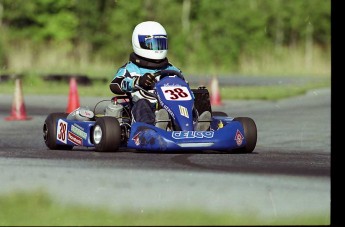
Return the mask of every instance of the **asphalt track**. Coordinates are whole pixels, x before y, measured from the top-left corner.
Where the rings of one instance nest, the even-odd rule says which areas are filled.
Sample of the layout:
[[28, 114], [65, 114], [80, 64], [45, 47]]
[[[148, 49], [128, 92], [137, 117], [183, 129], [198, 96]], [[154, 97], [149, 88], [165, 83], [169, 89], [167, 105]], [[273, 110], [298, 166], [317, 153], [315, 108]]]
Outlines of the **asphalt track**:
[[[252, 154], [238, 154], [209, 151], [205, 152], [185, 152], [153, 153], [122, 150], [112, 153], [97, 153], [93, 149], [75, 148], [71, 151], [49, 151], [44, 144], [42, 128], [45, 117], [52, 112], [64, 112], [67, 104], [67, 96], [24, 96], [27, 115], [33, 119], [26, 121], [5, 121], [5, 117], [9, 116], [13, 98], [11, 95], [0, 95], [0, 193], [18, 190], [41, 189], [48, 192], [60, 203], [76, 203], [106, 207], [115, 210], [133, 210], [141, 213], [151, 209], [190, 208], [204, 209], [210, 212], [224, 212], [254, 215], [267, 217], [284, 216], [294, 217], [304, 214], [313, 214], [322, 215], [326, 218], [330, 216], [331, 198], [330, 188], [331, 128], [331, 106], [330, 89], [312, 90], [307, 95], [276, 101], [224, 101], [222, 106], [214, 106], [212, 110], [221, 110], [234, 117], [247, 116], [255, 120], [258, 130], [258, 140], [256, 148]], [[93, 107], [102, 97], [80, 97], [81, 105]]]

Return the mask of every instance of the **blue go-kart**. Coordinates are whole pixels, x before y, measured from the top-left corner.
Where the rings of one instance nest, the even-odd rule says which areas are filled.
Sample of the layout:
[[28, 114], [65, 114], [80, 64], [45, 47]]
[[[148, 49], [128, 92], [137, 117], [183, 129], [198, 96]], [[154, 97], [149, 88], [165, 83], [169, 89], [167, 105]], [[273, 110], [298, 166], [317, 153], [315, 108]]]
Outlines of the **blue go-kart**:
[[[53, 150], [68, 150], [76, 146], [89, 147], [94, 147], [95, 151], [102, 152], [115, 152], [123, 148], [147, 151], [200, 151], [209, 150], [245, 153], [251, 153], [255, 148], [257, 140], [257, 130], [255, 122], [250, 117], [230, 117], [226, 113], [218, 111], [212, 111], [208, 91], [204, 86], [193, 90], [178, 71], [164, 70], [155, 73], [158, 80], [155, 84], [154, 89], [150, 91], [146, 91], [137, 86], [137, 89], [158, 100], [157, 110], [164, 108], [169, 114], [167, 130], [145, 123], [132, 121], [131, 113], [132, 101], [130, 95], [118, 95], [107, 101], [109, 105], [97, 112], [97, 107], [101, 102], [97, 103], [93, 111], [86, 108], [81, 107], [70, 113], [50, 113], [45, 120], [43, 128], [43, 135], [46, 146]], [[198, 123], [199, 115], [205, 111], [210, 111], [211, 115], [208, 129], [204, 131], [195, 130]]]

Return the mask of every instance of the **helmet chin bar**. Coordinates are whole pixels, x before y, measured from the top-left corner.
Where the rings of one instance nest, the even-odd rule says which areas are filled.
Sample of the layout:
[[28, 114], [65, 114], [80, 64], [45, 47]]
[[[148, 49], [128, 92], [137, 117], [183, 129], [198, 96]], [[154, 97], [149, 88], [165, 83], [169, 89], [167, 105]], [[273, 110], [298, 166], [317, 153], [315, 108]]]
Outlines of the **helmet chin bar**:
[[137, 65], [141, 67], [152, 69], [162, 68], [166, 67], [169, 63], [168, 59], [166, 58], [165, 58], [161, 60], [157, 60], [147, 59], [142, 57], [138, 55], [133, 52], [133, 53], [130, 54], [129, 60]]
[[144, 58], [152, 60], [161, 60], [165, 58], [167, 54], [167, 50], [150, 50], [139, 48], [135, 46], [133, 46], [133, 49], [136, 54]]

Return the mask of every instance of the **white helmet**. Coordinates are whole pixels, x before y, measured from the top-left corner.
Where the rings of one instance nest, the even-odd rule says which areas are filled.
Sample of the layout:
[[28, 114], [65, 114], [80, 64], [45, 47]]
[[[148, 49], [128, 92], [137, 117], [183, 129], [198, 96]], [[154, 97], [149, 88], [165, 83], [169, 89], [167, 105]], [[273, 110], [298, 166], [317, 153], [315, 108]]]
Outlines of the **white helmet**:
[[165, 58], [167, 54], [168, 45], [167, 38], [167, 34], [165, 29], [160, 23], [152, 21], [148, 21], [140, 23], [136, 26], [133, 32], [132, 37], [132, 44], [134, 52], [138, 55], [145, 58], [149, 59], [160, 60]]

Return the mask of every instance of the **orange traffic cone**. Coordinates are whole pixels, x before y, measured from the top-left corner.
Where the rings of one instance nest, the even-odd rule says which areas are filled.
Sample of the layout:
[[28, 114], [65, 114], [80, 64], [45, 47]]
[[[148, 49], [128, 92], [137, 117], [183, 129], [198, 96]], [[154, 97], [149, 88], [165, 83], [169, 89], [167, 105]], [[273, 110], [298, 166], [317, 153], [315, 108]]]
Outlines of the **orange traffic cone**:
[[20, 79], [16, 79], [15, 82], [15, 89], [13, 102], [12, 104], [11, 115], [5, 118], [6, 121], [23, 120], [27, 120], [31, 119], [31, 117], [27, 117], [26, 112], [26, 110], [23, 98], [22, 91], [22, 84]]
[[215, 75], [212, 79], [210, 87], [211, 87], [211, 91], [210, 98], [211, 105], [217, 106], [222, 105], [220, 93], [219, 89], [219, 85], [218, 80], [216, 76]]
[[69, 96], [68, 103], [66, 111], [66, 113], [70, 113], [76, 109], [80, 107], [78, 91], [77, 86], [76, 78], [74, 77], [73, 76], [70, 80], [70, 85]]

